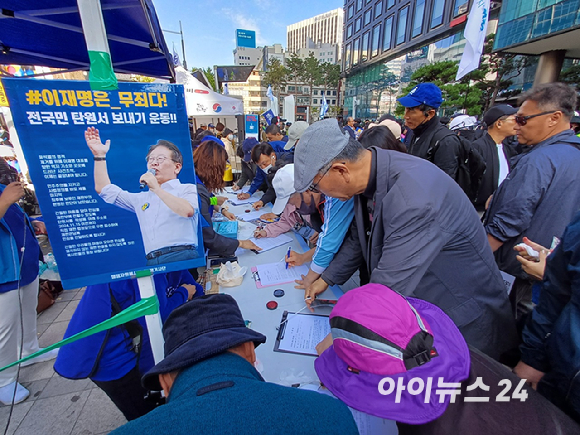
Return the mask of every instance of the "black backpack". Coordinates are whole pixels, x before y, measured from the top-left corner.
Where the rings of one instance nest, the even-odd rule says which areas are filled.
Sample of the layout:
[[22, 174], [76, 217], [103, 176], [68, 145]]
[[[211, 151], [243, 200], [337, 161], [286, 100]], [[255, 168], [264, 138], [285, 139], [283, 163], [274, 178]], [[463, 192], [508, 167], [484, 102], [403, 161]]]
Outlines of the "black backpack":
[[460, 154], [458, 157], [458, 169], [455, 180], [472, 202], [476, 201], [481, 182], [486, 169], [486, 164], [484, 159], [479, 152], [465, 136], [456, 134], [457, 133], [446, 128], [442, 128], [435, 132], [432, 141], [435, 144], [427, 151], [427, 159], [433, 163], [434, 157], [439, 147], [441, 139], [452, 135], [457, 137], [460, 142]]

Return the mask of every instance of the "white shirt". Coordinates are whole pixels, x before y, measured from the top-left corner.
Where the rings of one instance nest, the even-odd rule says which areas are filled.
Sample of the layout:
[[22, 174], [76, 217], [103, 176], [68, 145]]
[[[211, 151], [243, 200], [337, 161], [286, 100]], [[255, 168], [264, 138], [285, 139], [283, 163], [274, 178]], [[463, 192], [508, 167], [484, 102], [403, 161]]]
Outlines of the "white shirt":
[[497, 149], [499, 161], [499, 165], [498, 186], [499, 186], [507, 176], [509, 173], [509, 167], [508, 162], [503, 151], [503, 145], [504, 144], [501, 143], [497, 144]]
[[99, 196], [106, 202], [135, 213], [139, 222], [146, 254], [164, 247], [180, 245], [198, 245], [197, 231], [199, 207], [198, 203], [197, 188], [196, 184], [181, 184], [178, 178], [162, 183], [161, 188], [167, 192], [177, 197], [186, 199], [194, 209], [194, 216], [190, 218], [183, 217], [172, 211], [155, 193], [148, 191], [137, 193], [130, 193], [113, 184], [105, 185]]

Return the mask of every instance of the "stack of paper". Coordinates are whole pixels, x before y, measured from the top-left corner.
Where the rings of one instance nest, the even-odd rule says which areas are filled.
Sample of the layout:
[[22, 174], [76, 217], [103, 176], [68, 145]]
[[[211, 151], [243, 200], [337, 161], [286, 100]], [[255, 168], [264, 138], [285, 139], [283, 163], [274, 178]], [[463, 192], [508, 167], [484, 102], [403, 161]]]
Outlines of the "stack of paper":
[[258, 210], [256, 211], [236, 213], [236, 217], [240, 219], [247, 222], [255, 219], [259, 219], [261, 215], [262, 215], [266, 212]]
[[252, 204], [258, 201], [260, 199], [255, 197], [249, 197], [251, 198], [243, 199], [230, 199], [229, 201], [232, 205], [236, 206], [246, 204]]
[[291, 237], [285, 234], [282, 234], [278, 236], [273, 238], [260, 238], [258, 239], [254, 238], [248, 239], [252, 242], [258, 246], [262, 249], [260, 252], [264, 252], [285, 244], [291, 243], [293, 240]]
[[306, 275], [309, 270], [308, 266], [304, 265], [286, 268], [286, 261], [277, 261], [279, 262], [255, 266], [261, 283], [263, 287], [293, 282], [298, 279], [301, 279], [301, 275]]

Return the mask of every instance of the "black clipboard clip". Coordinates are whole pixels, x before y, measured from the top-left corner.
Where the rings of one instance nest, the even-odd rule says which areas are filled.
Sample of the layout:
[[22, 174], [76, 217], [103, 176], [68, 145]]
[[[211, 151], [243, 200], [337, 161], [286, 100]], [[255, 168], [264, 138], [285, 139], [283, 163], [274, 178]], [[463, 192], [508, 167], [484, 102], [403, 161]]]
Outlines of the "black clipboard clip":
[[260, 282], [260, 278], [258, 272], [259, 271], [252, 271], [252, 276], [255, 282]]
[[288, 311], [284, 311], [278, 329], [278, 333], [276, 338], [275, 347], [276, 349], [282, 339], [284, 339], [285, 332], [286, 326], [288, 322], [286, 320], [288, 315]]

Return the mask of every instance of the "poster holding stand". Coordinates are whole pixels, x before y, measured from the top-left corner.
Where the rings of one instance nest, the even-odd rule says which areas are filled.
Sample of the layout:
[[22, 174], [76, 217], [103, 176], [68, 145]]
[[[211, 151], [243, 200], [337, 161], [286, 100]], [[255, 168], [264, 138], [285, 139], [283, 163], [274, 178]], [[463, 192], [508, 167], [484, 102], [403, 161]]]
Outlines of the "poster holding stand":
[[17, 129], [65, 288], [72, 288], [130, 278], [142, 271], [161, 273], [194, 268], [205, 264], [197, 193], [183, 89], [180, 85], [152, 83], [120, 83], [118, 90], [92, 91], [89, 82], [3, 79]]

